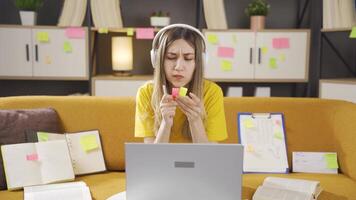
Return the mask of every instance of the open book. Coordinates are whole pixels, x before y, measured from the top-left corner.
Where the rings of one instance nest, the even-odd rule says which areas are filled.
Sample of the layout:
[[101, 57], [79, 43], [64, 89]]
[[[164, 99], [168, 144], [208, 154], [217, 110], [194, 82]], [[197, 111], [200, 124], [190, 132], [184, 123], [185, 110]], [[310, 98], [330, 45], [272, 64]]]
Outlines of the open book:
[[90, 130], [92, 131], [87, 131], [72, 133], [59, 134], [55, 133], [39, 132], [27, 132], [26, 134], [27, 140], [31, 141], [35, 141], [44, 142], [56, 140], [65, 140], [67, 143], [70, 155], [72, 160], [73, 168], [75, 175], [79, 175], [105, 171], [106, 169], [105, 163], [104, 159], [98, 130]]
[[322, 190], [318, 181], [314, 181], [298, 179], [281, 178], [273, 177], [267, 177], [264, 181], [262, 186], [259, 186], [254, 195], [252, 200], [314, 200], [318, 197]]
[[24, 190], [24, 200], [43, 200], [54, 199], [77, 200], [92, 200], [89, 188], [84, 182], [80, 181], [81, 182], [75, 182], [56, 184], [52, 184], [39, 186], [25, 187]]
[[68, 149], [65, 141], [53, 141], [45, 143], [26, 143], [6, 145], [2, 145], [1, 148], [6, 178], [8, 190], [19, 189], [26, 186], [38, 185], [69, 180], [74, 180], [74, 174]]

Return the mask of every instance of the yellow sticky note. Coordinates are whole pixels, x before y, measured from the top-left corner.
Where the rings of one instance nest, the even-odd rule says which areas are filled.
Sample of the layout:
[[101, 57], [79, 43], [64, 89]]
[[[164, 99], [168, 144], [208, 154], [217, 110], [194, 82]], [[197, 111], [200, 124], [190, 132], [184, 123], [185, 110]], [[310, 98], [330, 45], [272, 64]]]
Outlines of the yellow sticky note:
[[281, 140], [283, 139], [283, 134], [280, 132], [275, 132], [274, 134], [274, 138]]
[[250, 144], [249, 143], [246, 147], [246, 151], [252, 153], [255, 151], [253, 146]]
[[356, 38], [356, 27], [353, 27], [349, 37], [352, 38]]
[[217, 44], [218, 43], [218, 39], [217, 35], [213, 34], [208, 34], [207, 37], [208, 42], [212, 44]]
[[276, 69], [277, 67], [277, 63], [276, 58], [270, 58], [269, 63], [269, 67], [272, 69]]
[[179, 96], [186, 96], [187, 91], [188, 89], [184, 87], [180, 87], [179, 92]]
[[243, 122], [244, 127], [247, 128], [253, 128], [254, 126], [253, 120], [251, 119], [245, 119]]
[[233, 43], [236, 44], [237, 44], [237, 36], [235, 35], [233, 35], [232, 38]]
[[36, 34], [36, 38], [38, 42], [49, 42], [49, 36], [47, 32], [37, 32]]
[[281, 54], [279, 55], [279, 59], [281, 62], [285, 62], [286, 58], [285, 54]]
[[327, 165], [327, 168], [332, 169], [338, 169], [339, 167], [338, 168], [337, 158], [337, 154], [333, 153], [328, 153], [324, 155]]
[[96, 139], [96, 135], [85, 135], [80, 137], [80, 144], [82, 149], [86, 152], [93, 150], [98, 148], [99, 146]]
[[37, 132], [38, 140], [39, 142], [43, 142], [48, 141], [48, 133], [46, 132]]
[[231, 61], [224, 60], [220, 62], [221, 69], [224, 71], [231, 71], [232, 69], [232, 65]]
[[265, 46], [264, 46], [260, 49], [262, 50], [262, 54], [266, 54], [268, 52], [268, 48]]
[[72, 47], [70, 42], [69, 41], [65, 41], [63, 45], [63, 48], [64, 52], [69, 53], [73, 52], [72, 51]]
[[133, 36], [134, 34], [134, 28], [127, 28], [127, 36]]
[[109, 28], [99, 28], [98, 32], [102, 34], [107, 34], [109, 32], [108, 29]]

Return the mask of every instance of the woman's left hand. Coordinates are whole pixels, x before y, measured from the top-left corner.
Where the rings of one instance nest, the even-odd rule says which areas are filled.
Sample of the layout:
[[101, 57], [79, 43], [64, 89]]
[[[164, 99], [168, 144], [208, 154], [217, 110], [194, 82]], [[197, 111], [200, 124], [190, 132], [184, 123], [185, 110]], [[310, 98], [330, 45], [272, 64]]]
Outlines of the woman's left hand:
[[189, 122], [194, 122], [199, 119], [202, 119], [203, 114], [205, 111], [204, 107], [201, 101], [197, 96], [192, 93], [189, 93], [189, 96], [178, 96], [176, 99], [178, 106], [187, 117]]

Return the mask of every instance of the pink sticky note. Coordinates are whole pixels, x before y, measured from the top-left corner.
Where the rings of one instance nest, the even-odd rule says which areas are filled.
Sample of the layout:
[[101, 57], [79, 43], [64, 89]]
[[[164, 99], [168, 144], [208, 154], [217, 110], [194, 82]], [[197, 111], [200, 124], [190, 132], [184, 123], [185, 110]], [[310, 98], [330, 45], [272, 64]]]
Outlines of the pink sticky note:
[[79, 27], [70, 27], [72, 28], [67, 28], [65, 32], [66, 36], [69, 38], [84, 38], [85, 36], [85, 30], [83, 28]]
[[27, 155], [26, 156], [26, 160], [31, 161], [37, 161], [38, 159], [38, 154], [29, 154]]
[[289, 38], [274, 38], [273, 41], [273, 48], [279, 49], [288, 48], [289, 48]]
[[224, 57], [233, 58], [234, 56], [234, 49], [230, 47], [218, 47], [218, 57]]
[[136, 39], [153, 39], [154, 37], [154, 29], [152, 28], [137, 28], [136, 31]]
[[172, 88], [172, 95], [174, 99], [179, 95], [179, 89], [181, 88]]

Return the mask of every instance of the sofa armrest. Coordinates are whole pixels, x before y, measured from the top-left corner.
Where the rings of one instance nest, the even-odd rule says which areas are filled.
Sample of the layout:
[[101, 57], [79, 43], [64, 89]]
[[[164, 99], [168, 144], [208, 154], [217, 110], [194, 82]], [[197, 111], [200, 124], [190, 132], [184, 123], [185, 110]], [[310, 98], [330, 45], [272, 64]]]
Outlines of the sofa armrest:
[[354, 180], [356, 180], [356, 104], [348, 103], [338, 106], [335, 112], [333, 131], [335, 135], [335, 146], [337, 150], [339, 163], [341, 171], [346, 175], [350, 176]]

